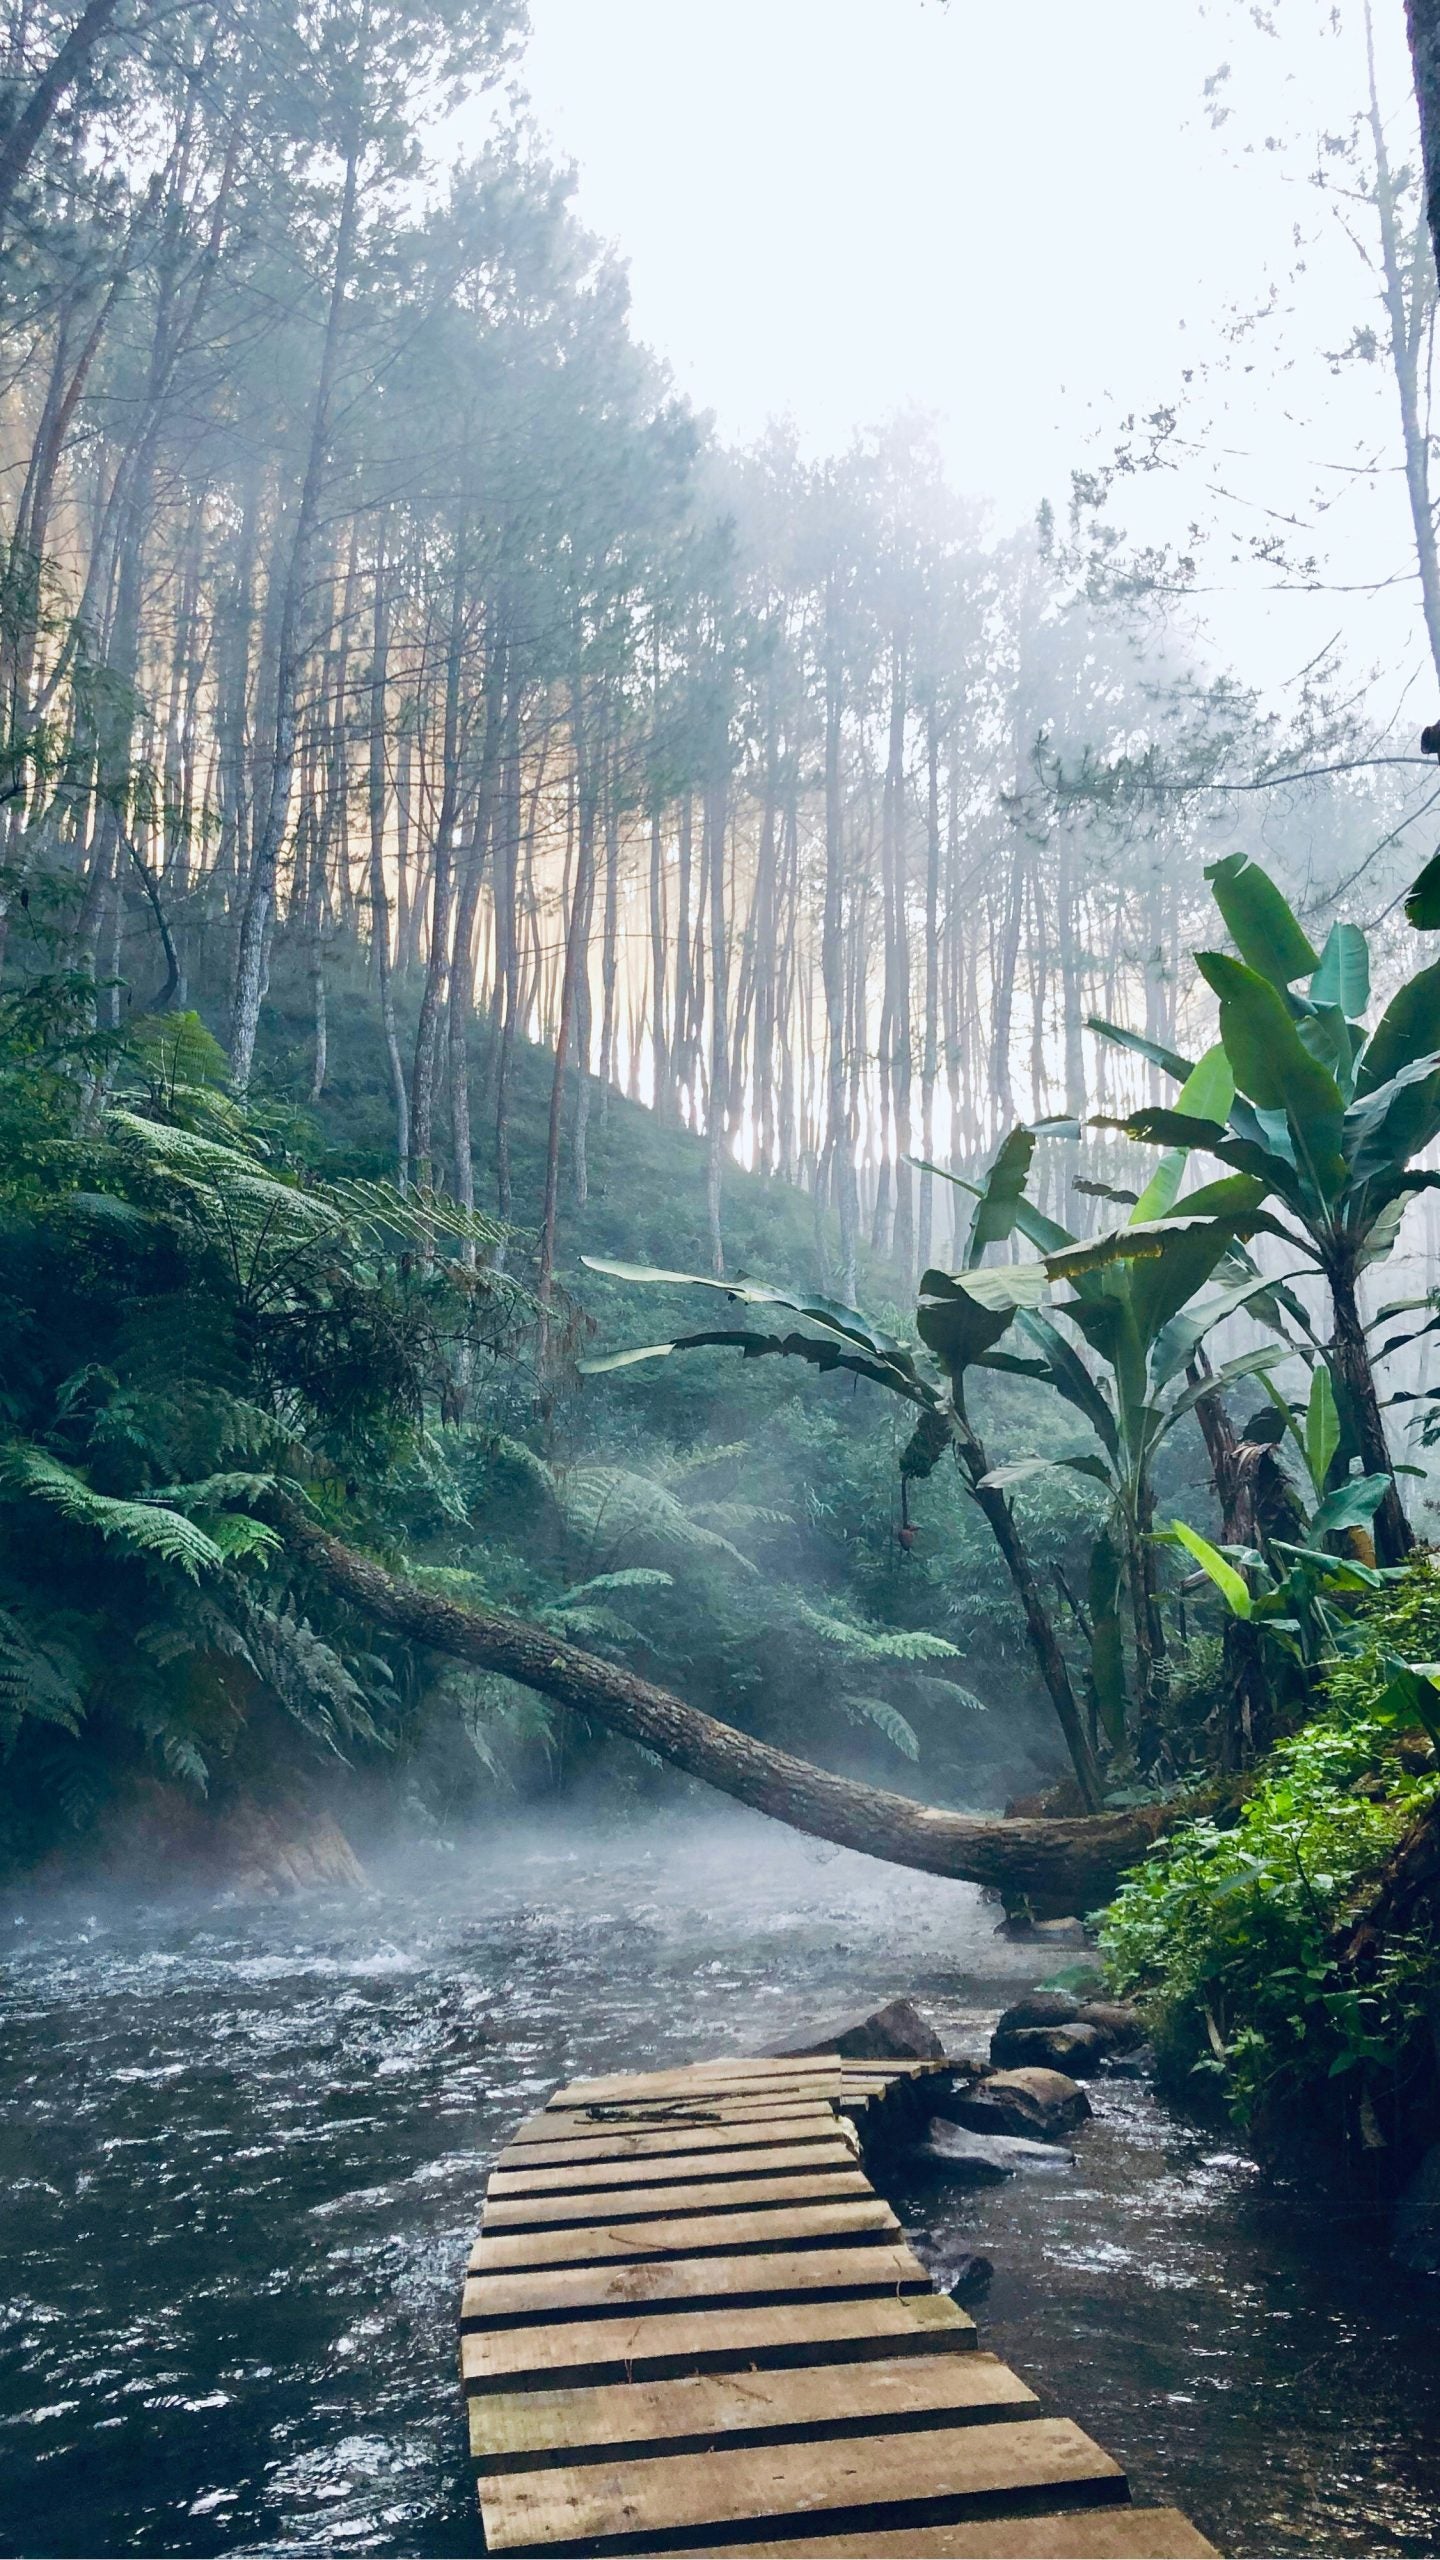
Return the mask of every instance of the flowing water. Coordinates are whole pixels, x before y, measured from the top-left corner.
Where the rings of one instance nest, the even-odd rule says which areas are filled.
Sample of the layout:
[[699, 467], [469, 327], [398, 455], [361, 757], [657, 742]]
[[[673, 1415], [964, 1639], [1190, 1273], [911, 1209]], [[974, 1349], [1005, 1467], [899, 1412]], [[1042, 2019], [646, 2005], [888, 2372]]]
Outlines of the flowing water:
[[[455, 2379], [457, 2289], [489, 2161], [515, 2124], [564, 2077], [756, 2048], [902, 1989], [922, 2001], [953, 2048], [971, 2046], [1044, 1960], [994, 1935], [996, 1908], [970, 1887], [905, 1874], [743, 1818], [712, 1825], [677, 1819], [598, 1838], [557, 1827], [377, 1867], [373, 1891], [269, 1906], [72, 1899], [8, 1913], [0, 2216], [6, 2303], [0, 2349], [0, 2548], [29, 2555], [337, 2551], [437, 2555], [478, 2551]], [[941, 2280], [972, 2249], [994, 2260], [983, 2337], [1128, 2464], [1137, 2498], [1176, 2501], [1230, 2554], [1434, 2553], [1440, 2546], [1440, 2286], [1397, 2272], [1368, 2224], [1325, 2199], [1270, 2189], [1224, 2140], [1174, 2119], [1136, 2082], [1105, 2081], [1077, 2156], [978, 2191], [911, 2168], [891, 2197]]]

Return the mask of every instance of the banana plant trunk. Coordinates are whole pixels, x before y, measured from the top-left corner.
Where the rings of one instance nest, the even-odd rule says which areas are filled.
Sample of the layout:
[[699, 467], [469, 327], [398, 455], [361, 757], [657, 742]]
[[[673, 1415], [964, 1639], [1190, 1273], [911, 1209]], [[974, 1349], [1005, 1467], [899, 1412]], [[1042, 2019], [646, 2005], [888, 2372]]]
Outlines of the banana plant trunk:
[[1414, 1535], [1399, 1496], [1358, 1297], [1357, 1270], [1353, 1253], [1346, 1249], [1327, 1262], [1326, 1274], [1332, 1297], [1334, 1332], [1330, 1349], [1336, 1382], [1355, 1435], [1365, 1472], [1389, 1478], [1386, 1494], [1374, 1519], [1376, 1559], [1383, 1567], [1401, 1564], [1413, 1549]]
[[1032, 1651], [1068, 1749], [1081, 1800], [1091, 1813], [1098, 1809], [1102, 1798], [1102, 1783], [1052, 1620], [1004, 1491], [983, 1481], [990, 1468], [985, 1450], [955, 1395], [954, 1422], [957, 1457], [973, 1497], [991, 1529], [1023, 1610]]

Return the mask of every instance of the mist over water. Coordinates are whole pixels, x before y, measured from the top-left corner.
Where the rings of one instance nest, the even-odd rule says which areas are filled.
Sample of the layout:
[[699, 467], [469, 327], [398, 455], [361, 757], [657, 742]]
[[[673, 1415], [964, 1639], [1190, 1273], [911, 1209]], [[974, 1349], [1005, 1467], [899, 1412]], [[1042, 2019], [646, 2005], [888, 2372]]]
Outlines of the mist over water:
[[[437, 2555], [478, 2550], [456, 2375], [457, 2292], [490, 2161], [517, 2121], [567, 2076], [752, 2049], [903, 1989], [921, 2001], [951, 2048], [969, 2047], [1048, 1960], [994, 1935], [997, 1908], [977, 1891], [805, 1842], [757, 1819], [683, 1816], [603, 1832], [534, 1825], [378, 1863], [370, 1892], [259, 1906], [74, 1897], [5, 1914], [9, 2029], [3, 2062], [0, 2548], [35, 2555], [332, 2549]], [[1128, 2463], [1137, 2498], [1175, 2498], [1230, 2553], [1431, 2553], [1440, 2538], [1440, 2353], [1433, 2288], [1396, 2272], [1332, 2202], [1268, 2190], [1221, 2137], [1175, 2121], [1136, 2083], [1102, 2082], [1075, 2167], [1049, 2164], [998, 2189], [967, 2190], [917, 2167], [891, 2183], [894, 2203], [942, 2281], [969, 2249], [995, 2260], [984, 2338]]]

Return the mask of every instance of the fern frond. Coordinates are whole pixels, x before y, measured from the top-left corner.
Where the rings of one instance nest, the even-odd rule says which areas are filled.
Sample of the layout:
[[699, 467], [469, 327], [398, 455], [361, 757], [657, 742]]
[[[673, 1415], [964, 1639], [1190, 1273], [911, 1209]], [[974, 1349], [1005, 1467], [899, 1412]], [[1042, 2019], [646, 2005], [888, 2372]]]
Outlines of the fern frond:
[[217, 1542], [181, 1513], [146, 1501], [123, 1501], [97, 1493], [80, 1474], [31, 1444], [13, 1444], [0, 1461], [0, 1487], [41, 1502], [74, 1525], [89, 1530], [140, 1559], [158, 1558], [177, 1567], [193, 1580], [224, 1561]]
[[631, 1567], [597, 1575], [582, 1583], [570, 1587], [565, 1596], [566, 1606], [601, 1594], [630, 1590], [674, 1588], [674, 1576], [658, 1568]]
[[0, 1738], [0, 1747], [7, 1757], [26, 1719], [55, 1726], [71, 1734], [78, 1732], [84, 1716], [84, 1678], [75, 1656], [64, 1645], [36, 1634], [12, 1611], [0, 1608]]
[[899, 1753], [912, 1763], [918, 1762], [920, 1755], [919, 1741], [909, 1720], [890, 1702], [880, 1697], [846, 1692], [837, 1700], [840, 1707], [856, 1721], [867, 1723], [878, 1729]]
[[540, 1623], [570, 1640], [584, 1644], [602, 1643], [623, 1647], [645, 1643], [640, 1631], [617, 1614], [600, 1605], [584, 1604], [572, 1605], [562, 1602], [553, 1604], [538, 1613]]
[[237, 1581], [226, 1595], [250, 1667], [300, 1726], [338, 1752], [342, 1739], [383, 1740], [362, 1690], [346, 1665], [303, 1616], [273, 1611], [253, 1599]]
[[798, 1594], [790, 1594], [798, 1618], [814, 1637], [848, 1658], [859, 1661], [913, 1663], [960, 1658], [960, 1648], [944, 1638], [922, 1631], [859, 1625], [852, 1620], [817, 1608]]
[[614, 1466], [591, 1464], [575, 1468], [561, 1482], [556, 1496], [568, 1529], [587, 1543], [592, 1553], [621, 1554], [627, 1547], [646, 1546], [679, 1555], [706, 1553], [723, 1556], [749, 1573], [756, 1568], [728, 1538], [698, 1522], [671, 1491], [651, 1477]]

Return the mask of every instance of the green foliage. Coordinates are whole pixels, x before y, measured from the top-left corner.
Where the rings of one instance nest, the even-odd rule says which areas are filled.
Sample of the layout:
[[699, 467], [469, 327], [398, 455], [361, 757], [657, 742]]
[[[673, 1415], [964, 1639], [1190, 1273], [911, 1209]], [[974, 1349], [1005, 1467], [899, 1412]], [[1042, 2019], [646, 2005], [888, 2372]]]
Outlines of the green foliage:
[[1233, 1820], [1206, 1817], [1189, 1824], [1130, 1878], [1104, 1918], [1102, 1941], [1113, 1986], [1142, 2002], [1169, 2071], [1218, 2084], [1237, 2123], [1262, 2127], [1311, 2107], [1342, 2122], [1389, 2083], [1435, 1996], [1440, 1960], [1427, 1937], [1395, 1939], [1383, 1950], [1377, 1977], [1359, 1983], [1343, 1968], [1340, 1940], [1409, 1824], [1440, 1799], [1440, 1778], [1398, 1740], [1391, 1696], [1396, 1657], [1440, 1654], [1440, 1579], [1427, 1560], [1365, 1600], [1354, 1626], [1354, 1648], [1326, 1666], [1326, 1711], [1275, 1750]]

